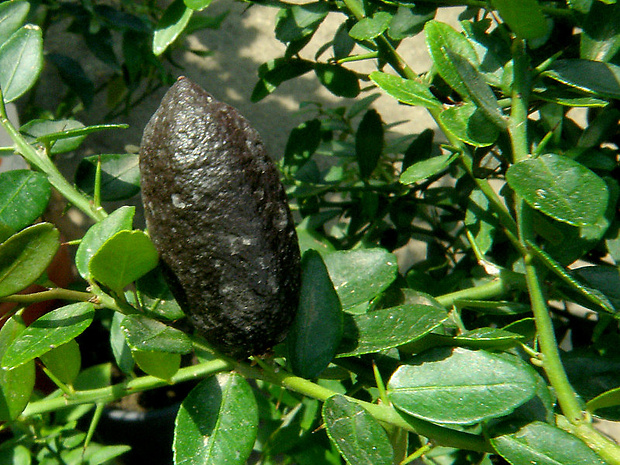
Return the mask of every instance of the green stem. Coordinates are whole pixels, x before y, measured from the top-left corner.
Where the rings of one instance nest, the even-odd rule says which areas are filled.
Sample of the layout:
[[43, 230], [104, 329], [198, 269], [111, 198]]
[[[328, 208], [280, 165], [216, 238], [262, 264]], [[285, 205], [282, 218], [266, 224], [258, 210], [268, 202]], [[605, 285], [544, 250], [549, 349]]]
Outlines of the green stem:
[[511, 100], [512, 100], [511, 111], [508, 127], [512, 145], [513, 153], [513, 160], [515, 163], [523, 160], [529, 157], [529, 149], [527, 133], [528, 108], [528, 104], [530, 89], [530, 81], [527, 56], [525, 52], [525, 43], [523, 39], [516, 38], [512, 45], [512, 51], [514, 64], [513, 73], [513, 86]]
[[8, 296], [0, 297], [0, 302], [12, 302], [26, 304], [31, 304], [51, 300], [61, 300], [87, 302], [97, 297], [96, 295], [91, 293], [71, 290], [60, 288], [54, 288], [44, 291], [27, 294], [15, 294]]
[[459, 300], [467, 299], [478, 300], [491, 299], [499, 297], [516, 288], [523, 288], [525, 285], [523, 275], [507, 270], [501, 269], [498, 277], [487, 283], [436, 297], [436, 300], [445, 307], [450, 307]]

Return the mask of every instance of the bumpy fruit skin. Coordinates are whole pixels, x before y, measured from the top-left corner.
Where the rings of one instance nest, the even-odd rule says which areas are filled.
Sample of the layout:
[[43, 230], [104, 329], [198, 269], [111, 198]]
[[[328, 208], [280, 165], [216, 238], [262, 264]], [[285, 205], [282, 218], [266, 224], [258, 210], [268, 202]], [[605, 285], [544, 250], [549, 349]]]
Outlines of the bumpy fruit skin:
[[141, 187], [148, 231], [159, 253], [167, 281], [176, 299], [187, 314], [198, 332], [223, 353], [239, 358], [262, 354], [283, 339], [294, 317], [298, 303], [300, 284], [300, 256], [297, 238], [284, 189], [280, 182], [278, 170], [266, 153], [259, 135], [233, 107], [218, 101], [187, 78], [180, 78], [169, 90], [144, 130], [140, 154]]

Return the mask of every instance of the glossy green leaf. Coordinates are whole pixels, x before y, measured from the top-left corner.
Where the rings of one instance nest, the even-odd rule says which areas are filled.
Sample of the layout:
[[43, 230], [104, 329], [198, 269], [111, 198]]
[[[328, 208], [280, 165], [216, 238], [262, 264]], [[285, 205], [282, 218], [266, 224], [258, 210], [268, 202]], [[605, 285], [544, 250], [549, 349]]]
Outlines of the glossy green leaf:
[[326, 400], [323, 406], [322, 415], [328, 436], [349, 465], [392, 465], [394, 453], [387, 434], [384, 429], [373, 416], [357, 403], [350, 401], [342, 395], [334, 395]]
[[560, 155], [546, 154], [535, 158], [529, 158], [513, 165], [507, 170], [506, 179], [511, 188], [519, 195], [532, 207], [559, 221], [578, 226], [583, 226], [597, 222], [606, 212], [608, 200], [608, 190], [604, 181], [593, 172], [574, 160]]
[[[14, 170], [0, 173], [0, 224], [7, 226], [6, 231], [16, 232], [31, 224], [45, 211], [51, 195], [51, 186], [46, 177], [41, 173], [28, 170]], [[0, 232], [0, 242], [6, 239]]]
[[298, 376], [306, 378], [313, 378], [319, 375], [329, 364], [333, 358], [340, 343], [343, 327], [343, 316], [340, 302], [325, 265], [319, 253], [313, 250], [307, 250], [302, 259], [302, 284], [300, 294], [300, 302], [295, 319], [287, 337], [288, 359], [294, 373]]
[[327, 15], [329, 10], [325, 2], [320, 1], [298, 5], [293, 5], [283, 9], [278, 13], [275, 31], [275, 37], [282, 42], [287, 43], [301, 39], [313, 33], [318, 27]]
[[121, 322], [125, 317], [122, 313], [115, 312], [112, 321], [110, 329], [110, 344], [116, 364], [121, 371], [128, 374], [134, 369], [135, 362], [132, 356], [130, 347], [127, 343], [125, 335], [121, 327]]
[[[39, 119], [32, 120], [20, 127], [20, 131], [25, 137], [28, 142], [33, 143], [39, 143], [41, 138], [48, 135], [62, 133], [60, 132], [76, 129], [81, 129], [85, 126], [78, 121], [69, 119], [63, 120], [46, 120]], [[50, 146], [50, 153], [54, 155], [75, 150], [79, 147], [85, 138], [85, 135], [77, 135], [73, 137], [60, 139], [46, 139]]]
[[132, 350], [132, 355], [137, 365], [147, 374], [165, 380], [169, 380], [176, 374], [180, 367], [181, 363], [181, 355], [179, 354], [164, 352], [156, 352]]
[[620, 66], [609, 63], [595, 61], [576, 59], [567, 59], [565, 60], [557, 60], [542, 74], [545, 76], [560, 82], [580, 91], [588, 93], [598, 97], [620, 99]]
[[29, 2], [25, 1], [12, 1], [10, 2], [2, 2], [0, 5], [0, 46], [6, 42], [13, 33], [17, 31], [26, 19], [30, 6]]
[[104, 154], [86, 157], [79, 164], [75, 176], [76, 184], [81, 190], [90, 195], [94, 195], [95, 180], [97, 165], [100, 158], [101, 162], [101, 201], [110, 201], [125, 200], [139, 193], [140, 187], [139, 158], [137, 154]]
[[391, 20], [388, 31], [389, 37], [394, 40], [400, 40], [416, 35], [423, 30], [424, 24], [435, 17], [437, 11], [437, 7], [431, 4], [417, 3], [415, 4], [399, 5], [397, 10]]
[[55, 65], [62, 80], [80, 99], [87, 108], [92, 104], [95, 93], [95, 86], [84, 70], [79, 61], [67, 56], [56, 53], [48, 53], [45, 58]]
[[468, 204], [464, 222], [470, 232], [473, 236], [476, 246], [484, 256], [492, 247], [496, 228], [498, 222], [491, 208], [487, 197], [480, 190], [476, 189], [471, 193]]
[[7, 296], [18, 292], [26, 288], [37, 280], [45, 271], [54, 257], [59, 247], [59, 232], [51, 223], [40, 223], [29, 227], [12, 236], [0, 245], [0, 297]]
[[527, 424], [516, 432], [492, 438], [491, 443], [496, 451], [509, 462], [517, 465], [534, 463], [540, 465], [579, 465], [583, 464], [594, 465], [602, 465], [606, 463], [591, 449], [582, 441], [573, 435], [549, 424], [537, 421]]
[[434, 422], [466, 425], [505, 415], [532, 398], [536, 392], [536, 381], [528, 370], [506, 358], [487, 352], [457, 348], [450, 350], [441, 348], [430, 350], [412, 358], [409, 363], [398, 368], [388, 383], [388, 395], [392, 403], [399, 409], [413, 416]]
[[467, 331], [455, 337], [451, 338], [453, 343], [458, 346], [476, 349], [501, 350], [515, 345], [524, 338], [521, 334], [516, 333], [497, 328], [485, 327], [481, 327], [470, 331]]
[[130, 231], [124, 230], [117, 233], [105, 242], [92, 257], [89, 264], [89, 270], [92, 277], [119, 293], [126, 286], [155, 268], [158, 263], [158, 253], [149, 237], [143, 231]]
[[442, 324], [448, 317], [447, 312], [443, 309], [427, 305], [417, 304], [406, 304], [401, 306], [382, 309], [363, 314], [348, 316], [345, 320], [345, 327], [342, 344], [339, 349], [339, 357], [345, 357], [373, 353], [403, 345], [421, 338]]
[[210, 4], [212, 0], [184, 0], [185, 5], [189, 8], [196, 11], [199, 11], [208, 7]]
[[156, 26], [153, 38], [153, 46], [152, 44], [153, 53], [157, 56], [161, 55], [179, 36], [184, 30], [193, 14], [194, 10], [187, 7], [183, 0], [175, 0], [167, 7]]
[[75, 263], [79, 273], [85, 279], [90, 279], [89, 265], [91, 258], [101, 247], [107, 240], [120, 231], [131, 230], [136, 207], [124, 206], [113, 212], [103, 220], [90, 227], [82, 239], [76, 253]]
[[439, 118], [446, 130], [465, 143], [478, 147], [483, 147], [492, 145], [497, 139], [499, 135], [499, 129], [488, 118], [482, 111], [473, 104], [468, 103], [447, 108], [439, 114]]
[[549, 27], [546, 19], [537, 0], [492, 0], [492, 4], [498, 11], [501, 17], [515, 34], [524, 39], [533, 39], [541, 37], [548, 33]]
[[441, 102], [434, 97], [427, 85], [420, 82], [385, 73], [378, 71], [373, 71], [369, 76], [372, 81], [384, 91], [394, 98], [403, 103], [416, 106], [421, 106], [427, 108], [433, 108], [440, 109], [442, 106]]
[[7, 368], [17, 367], [53, 349], [69, 342], [83, 332], [91, 323], [95, 314], [93, 304], [86, 302], [81, 302], [62, 307], [52, 311], [40, 317], [24, 330], [7, 349], [2, 359], [2, 367]]
[[37, 26], [27, 24], [14, 33], [10, 37], [0, 48], [0, 86], [6, 103], [16, 100], [29, 90], [37, 80], [43, 67], [43, 42], [41, 29]]
[[371, 109], [366, 112], [359, 125], [355, 135], [355, 143], [356, 157], [362, 179], [368, 179], [372, 174], [377, 165], [382, 153], [384, 141], [384, 132], [382, 118], [375, 109]]
[[[16, 419], [27, 405], [34, 387], [35, 381], [35, 365], [32, 360], [10, 370], [4, 369], [0, 369], [0, 421], [10, 421]], [[2, 360], [7, 349], [20, 335], [26, 327], [21, 317], [14, 315], [6, 321], [0, 330], [0, 360]]]
[[151, 315], [159, 319], [171, 321], [179, 320], [185, 316], [179, 305], [174, 298], [163, 276], [161, 269], [159, 266], [137, 280], [136, 285], [139, 295], [140, 303], [146, 314]]
[[310, 71], [314, 68], [314, 64], [310, 61], [294, 58], [277, 58], [261, 65], [259, 69], [259, 81], [254, 88], [251, 97], [251, 102], [258, 102], [270, 94], [283, 82], [300, 76]]
[[31, 453], [27, 447], [21, 444], [10, 444], [6, 447], [0, 449], [0, 463], [8, 465], [31, 465], [32, 461]]
[[376, 13], [371, 17], [363, 18], [350, 29], [349, 34], [351, 37], [357, 40], [371, 40], [377, 37], [387, 30], [388, 27], [392, 18], [392, 14], [382, 11]]
[[602, 293], [604, 299], [610, 301], [615, 309], [620, 309], [620, 272], [617, 267], [607, 266], [586, 266], [574, 269], [572, 273], [581, 281], [585, 283], [590, 291], [594, 291], [598, 297], [598, 293]]
[[399, 180], [402, 184], [413, 184], [427, 179], [445, 170], [459, 156], [456, 154], [448, 153], [417, 162], [408, 167], [405, 172], [402, 173]]
[[586, 407], [589, 412], [595, 412], [598, 410], [603, 408], [616, 407], [620, 405], [620, 388], [617, 388], [606, 391], [587, 402]]
[[192, 349], [192, 344], [190, 338], [183, 332], [151, 318], [137, 314], [135, 315], [128, 315], [121, 321], [121, 327], [125, 335], [128, 346], [133, 350], [137, 350], [145, 352], [164, 352], [182, 354], [190, 353]]
[[616, 2], [608, 5], [598, 1], [594, 3], [589, 11], [583, 24], [583, 33], [581, 34], [580, 49], [580, 58], [596, 61], [607, 62], [611, 60], [620, 50], [620, 3]]
[[80, 371], [81, 365], [81, 358], [80, 349], [78, 343], [73, 339], [41, 355], [40, 358], [48, 370], [57, 378], [64, 383], [71, 384], [75, 381]]
[[312, 156], [317, 149], [321, 141], [321, 122], [316, 118], [305, 122], [292, 129], [289, 135], [285, 149], [284, 157], [284, 161], [287, 166], [302, 166]]
[[473, 65], [478, 65], [478, 57], [475, 50], [466, 37], [447, 24], [433, 20], [427, 22], [424, 28], [427, 46], [439, 74], [448, 85], [462, 96], [469, 97], [469, 92], [450, 57], [447, 53], [448, 49], [454, 55], [458, 55], [469, 62]]
[[340, 251], [329, 254], [324, 258], [331, 279], [338, 294], [344, 310], [348, 309], [372, 299], [386, 289], [396, 278], [398, 271], [398, 266], [396, 256], [380, 248], [362, 249], [350, 251]]
[[252, 389], [244, 378], [236, 373], [217, 375], [204, 380], [190, 392], [182, 404], [176, 419], [173, 447], [175, 463], [189, 465], [216, 465], [224, 463], [232, 465], [244, 465], [252, 451], [258, 432], [258, 409]]
[[318, 63], [314, 68], [316, 75], [323, 86], [336, 96], [348, 98], [355, 98], [360, 92], [360, 86], [358, 77], [356, 73], [342, 66], [334, 64], [324, 64]]

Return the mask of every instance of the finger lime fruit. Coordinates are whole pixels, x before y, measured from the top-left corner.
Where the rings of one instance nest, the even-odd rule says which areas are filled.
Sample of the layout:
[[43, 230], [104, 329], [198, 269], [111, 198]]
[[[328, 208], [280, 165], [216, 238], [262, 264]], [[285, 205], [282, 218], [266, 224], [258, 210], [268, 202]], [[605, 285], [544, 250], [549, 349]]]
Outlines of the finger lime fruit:
[[170, 88], [144, 130], [140, 153], [141, 188], [148, 231], [158, 251], [166, 279], [175, 297], [199, 333], [217, 349], [236, 358], [262, 354], [284, 338], [297, 310], [300, 285], [300, 252], [292, 218], [277, 168], [268, 156], [258, 133], [233, 107], [218, 101], [196, 84], [182, 77]]

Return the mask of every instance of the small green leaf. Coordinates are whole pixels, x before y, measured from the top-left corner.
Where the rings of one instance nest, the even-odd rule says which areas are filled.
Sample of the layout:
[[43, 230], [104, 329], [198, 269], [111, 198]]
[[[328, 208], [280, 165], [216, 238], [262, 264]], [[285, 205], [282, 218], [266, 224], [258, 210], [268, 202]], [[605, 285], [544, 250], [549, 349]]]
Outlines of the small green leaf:
[[468, 103], [447, 108], [440, 113], [439, 118], [446, 130], [465, 143], [478, 147], [484, 147], [492, 145], [497, 139], [499, 135], [499, 129], [488, 118], [484, 113], [473, 104]]
[[208, 7], [210, 4], [212, 0], [184, 0], [185, 5], [189, 8], [193, 10], [198, 11], [202, 10]]
[[245, 464], [252, 451], [258, 430], [258, 409], [252, 389], [242, 376], [235, 373], [217, 375], [204, 380], [192, 390], [182, 403], [176, 419], [173, 446], [175, 464], [189, 465], [213, 465], [220, 464], [241, 465]]
[[427, 85], [417, 81], [405, 79], [397, 76], [377, 71], [373, 71], [369, 76], [372, 81], [384, 91], [399, 101], [406, 104], [428, 108], [440, 109], [442, 106], [441, 102], [434, 97]]
[[54, 53], [50, 53], [45, 56], [57, 69], [62, 80], [80, 99], [87, 109], [92, 104], [95, 93], [95, 86], [82, 67], [79, 61], [64, 55]]
[[580, 49], [580, 58], [596, 61], [607, 62], [611, 60], [620, 50], [620, 3], [616, 2], [614, 4], [606, 5], [599, 1], [593, 3], [583, 23], [583, 33], [581, 34]]
[[295, 374], [305, 378], [313, 378], [317, 376], [326, 368], [333, 358], [340, 343], [343, 325], [343, 316], [340, 301], [331, 281], [326, 267], [318, 252], [309, 249], [302, 258], [302, 284], [300, 294], [300, 304], [293, 324], [287, 337], [288, 359]]
[[285, 150], [284, 161], [287, 166], [293, 166], [298, 167], [304, 164], [314, 153], [317, 149], [321, 141], [321, 122], [317, 119], [307, 121], [292, 129], [288, 138]]
[[0, 245], [0, 297], [7, 296], [18, 292], [26, 288], [37, 280], [49, 266], [59, 247], [59, 232], [51, 223], [40, 223], [29, 227], [12, 236]]
[[276, 90], [277, 87], [283, 82], [300, 76], [312, 70], [315, 65], [310, 61], [294, 58], [277, 58], [261, 65], [259, 69], [259, 81], [254, 88], [251, 97], [251, 102], [258, 102]]
[[371, 109], [366, 112], [359, 125], [355, 137], [355, 142], [356, 156], [362, 179], [369, 179], [376, 167], [382, 153], [384, 141], [384, 134], [383, 123], [379, 114], [376, 110]]
[[[7, 231], [17, 232], [29, 225], [45, 211], [51, 194], [51, 186], [46, 176], [41, 173], [28, 170], [14, 170], [0, 173], [0, 224], [8, 227]], [[0, 234], [0, 242], [7, 239]]]
[[362, 407], [341, 395], [334, 395], [326, 400], [323, 406], [322, 415], [328, 436], [349, 465], [392, 465], [394, 453], [386, 432], [376, 419]]
[[161, 55], [178, 37], [184, 30], [193, 14], [194, 10], [187, 7], [183, 0], [176, 0], [170, 4], [161, 17], [155, 28], [152, 47], [153, 53], [157, 56]]
[[416, 35], [423, 30], [424, 24], [435, 17], [437, 10], [437, 6], [432, 4], [417, 3], [413, 4], [410, 3], [406, 5], [399, 4], [398, 8], [391, 20], [388, 31], [389, 37], [394, 40], [401, 40]]
[[67, 384], [72, 384], [79, 374], [81, 366], [81, 357], [79, 344], [73, 339], [41, 355], [40, 358], [48, 370], [61, 381]]
[[92, 226], [85, 234], [76, 252], [75, 262], [79, 273], [85, 279], [90, 279], [89, 264], [92, 257], [101, 247], [106, 241], [121, 230], [130, 230], [132, 227], [133, 219], [135, 212], [135, 207], [124, 206], [111, 213], [108, 217]]
[[408, 167], [405, 172], [402, 173], [399, 179], [402, 184], [410, 185], [422, 181], [443, 171], [459, 156], [456, 154], [448, 153], [417, 162]]
[[192, 348], [192, 344], [190, 338], [183, 332], [151, 318], [141, 315], [127, 315], [122, 321], [120, 325], [125, 334], [128, 346], [133, 350], [137, 350], [145, 352], [162, 352], [184, 354], [191, 352]]
[[37, 80], [43, 67], [43, 41], [41, 29], [37, 26], [28, 24], [22, 27], [11, 36], [0, 48], [0, 86], [2, 90], [5, 103], [13, 101], [20, 97], [30, 89]]
[[493, 245], [495, 232], [498, 222], [491, 208], [487, 197], [480, 190], [476, 189], [470, 195], [464, 222], [468, 230], [473, 236], [476, 245], [483, 256], [490, 250]]
[[536, 393], [536, 381], [528, 370], [507, 358], [483, 351], [475, 351], [457, 348], [451, 350], [440, 348], [425, 352], [412, 358], [409, 363], [398, 368], [388, 383], [388, 395], [393, 404], [399, 409], [411, 415], [433, 422], [466, 425], [505, 415], [532, 398]]
[[137, 365], [147, 374], [165, 380], [169, 380], [176, 374], [180, 367], [181, 363], [181, 354], [165, 352], [156, 352], [133, 350], [132, 355]]
[[348, 316], [345, 320], [345, 329], [342, 343], [339, 349], [339, 357], [345, 357], [373, 353], [403, 345], [421, 338], [442, 324], [448, 318], [447, 311], [430, 305], [406, 304], [401, 306], [382, 309], [363, 314]]
[[92, 277], [120, 294], [123, 288], [155, 268], [158, 263], [158, 253], [149, 237], [143, 231], [130, 231], [124, 230], [117, 233], [105, 242], [92, 257], [89, 264], [89, 270]]
[[[20, 128], [20, 132], [24, 135], [27, 141], [34, 144], [35, 143], [46, 142], [50, 144], [50, 153], [54, 155], [69, 152], [75, 150], [79, 147], [85, 138], [85, 135], [78, 135], [68, 138], [59, 139], [62, 132], [77, 129], [81, 129], [85, 126], [78, 121], [69, 119], [65, 120], [46, 120], [39, 119], [32, 120], [25, 124]], [[44, 138], [49, 135], [53, 137], [50, 138]]]
[[559, 221], [578, 226], [584, 226], [595, 223], [605, 214], [608, 202], [608, 190], [604, 181], [593, 172], [574, 160], [564, 156], [552, 154], [546, 154], [535, 158], [529, 158], [513, 165], [507, 170], [506, 179], [511, 188], [527, 202], [531, 207], [540, 211]]
[[594, 412], [598, 410], [603, 408], [616, 407], [620, 405], [620, 388], [616, 388], [604, 392], [587, 402], [586, 407], [589, 412]]
[[83, 332], [92, 322], [94, 315], [94, 308], [91, 303], [80, 302], [56, 309], [40, 317], [22, 332], [7, 349], [2, 359], [2, 367], [7, 368], [17, 367], [53, 349], [69, 342]]
[[135, 363], [131, 353], [131, 350], [126, 341], [126, 338], [121, 327], [121, 323], [125, 316], [115, 311], [110, 329], [110, 344], [115, 361], [117, 365], [123, 373], [129, 374], [133, 370]]
[[620, 66], [609, 63], [595, 61], [576, 59], [569, 59], [565, 60], [556, 60], [542, 75], [560, 82], [580, 91], [600, 97], [605, 98], [620, 99]]
[[[35, 365], [32, 360], [10, 370], [4, 369], [0, 369], [0, 421], [10, 421], [16, 419], [27, 405], [34, 387], [35, 381]], [[6, 321], [0, 330], [0, 360], [2, 360], [7, 349], [20, 335], [25, 330], [26, 326], [21, 317], [14, 315]]]
[[184, 313], [176, 301], [165, 280], [162, 273], [161, 268], [157, 267], [137, 280], [136, 285], [138, 291], [141, 305], [147, 315], [150, 315], [158, 319], [162, 319], [170, 321], [175, 321], [185, 317]]
[[377, 37], [386, 31], [392, 19], [392, 15], [390, 13], [382, 11], [374, 14], [371, 18], [369, 17], [363, 18], [350, 29], [349, 34], [354, 39], [363, 41], [366, 40], [371, 40]]
[[498, 11], [501, 17], [515, 34], [524, 39], [534, 39], [544, 36], [549, 30], [549, 26], [545, 17], [537, 0], [492, 0], [492, 4]]
[[323, 258], [344, 310], [349, 309], [357, 305], [371, 300], [385, 290], [396, 278], [398, 271], [398, 266], [396, 256], [380, 248], [362, 249], [350, 251], [340, 251], [329, 254]]
[[[56, 132], [44, 132], [36, 138], [36, 142], [52, 142], [67, 139], [77, 139], [82, 136], [86, 136], [101, 131], [115, 129], [126, 129], [130, 126], [127, 124], [101, 124], [85, 126], [74, 120], [60, 120], [56, 121], [38, 120], [47, 123], [59, 123], [60, 129]], [[49, 126], [48, 130], [54, 128]], [[74, 127], [70, 127], [72, 122]]]
[[104, 154], [86, 157], [79, 164], [75, 174], [76, 185], [83, 191], [91, 196], [94, 194], [95, 178], [98, 163], [101, 159], [101, 201], [114, 201], [127, 199], [139, 193], [140, 187], [139, 158], [137, 154]]
[[481, 327], [461, 334], [452, 338], [452, 342], [456, 345], [476, 349], [500, 350], [516, 345], [519, 341], [523, 339], [522, 335], [501, 329], [488, 327]]
[[491, 439], [491, 443], [496, 451], [504, 458], [512, 464], [527, 464], [534, 463], [538, 465], [579, 465], [583, 464], [594, 465], [602, 465], [606, 463], [591, 449], [582, 441], [573, 435], [556, 427], [546, 423], [536, 421], [525, 425], [515, 433], [499, 436]]
[[315, 65], [315, 72], [321, 84], [336, 96], [348, 98], [355, 98], [360, 92], [359, 80], [356, 73], [342, 66], [334, 64], [326, 64], [320, 63]]
[[2, 2], [0, 5], [0, 46], [5, 43], [13, 33], [18, 30], [25, 20], [28, 14], [30, 6], [29, 2], [25, 1], [13, 1], [9, 2]]
[[321, 1], [297, 5], [293, 5], [283, 9], [278, 13], [275, 31], [275, 37], [282, 42], [285, 43], [301, 39], [313, 33], [318, 27], [327, 15], [329, 11], [327, 4]]

